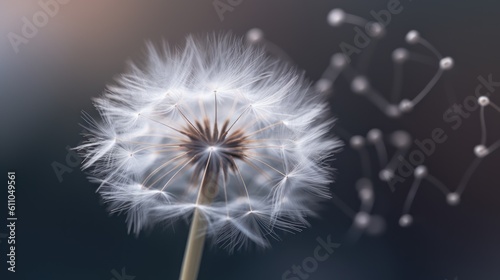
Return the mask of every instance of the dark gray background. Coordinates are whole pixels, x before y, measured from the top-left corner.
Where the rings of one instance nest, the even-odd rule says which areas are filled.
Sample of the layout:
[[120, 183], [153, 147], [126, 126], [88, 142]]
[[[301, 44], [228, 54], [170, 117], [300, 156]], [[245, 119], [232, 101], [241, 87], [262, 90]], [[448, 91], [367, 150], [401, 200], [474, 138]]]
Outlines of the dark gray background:
[[[333, 7], [366, 17], [370, 11], [386, 8], [387, 0], [304, 1], [292, 0], [245, 0], [220, 21], [211, 1], [129, 1], [70, 1], [16, 54], [6, 37], [9, 32], [20, 33], [23, 16], [30, 17], [40, 9], [36, 1], [0, 1], [0, 84], [1, 172], [16, 171], [18, 188], [17, 273], [6, 279], [113, 279], [112, 270], [121, 271], [122, 267], [137, 280], [156, 279], [177, 279], [187, 235], [186, 225], [157, 230], [137, 238], [127, 235], [123, 217], [109, 217], [95, 192], [96, 186], [88, 183], [83, 173], [76, 168], [59, 182], [51, 165], [55, 161], [65, 164], [66, 146], [75, 146], [80, 139], [80, 112], [92, 110], [90, 98], [99, 94], [123, 70], [127, 59], [141, 60], [145, 40], [159, 42], [164, 39], [173, 45], [182, 46], [185, 35], [227, 30], [242, 37], [249, 28], [260, 27], [269, 40], [280, 46], [313, 81], [319, 78], [341, 41], [352, 42], [353, 31], [351, 26], [335, 29], [326, 25], [326, 16]], [[345, 233], [353, 222], [329, 201], [321, 213], [322, 219], [312, 220], [312, 227], [296, 235], [281, 235], [282, 241], [275, 241], [271, 250], [250, 250], [229, 256], [222, 250], [216, 248], [205, 251], [199, 279], [281, 279], [283, 272], [312, 254], [317, 238], [329, 236], [343, 245], [311, 275], [309, 279], [419, 279], [426, 280], [461, 279], [500, 279], [499, 163], [500, 151], [486, 159], [474, 175], [458, 207], [449, 207], [440, 193], [430, 185], [423, 184], [412, 209], [416, 224], [403, 230], [397, 223], [411, 180], [400, 186], [393, 194], [385, 184], [377, 183], [375, 212], [386, 217], [387, 231], [380, 237], [363, 237], [355, 243], [345, 241]], [[450, 138], [425, 163], [434, 174], [453, 190], [473, 157], [472, 150], [479, 141], [479, 120], [477, 111], [455, 132], [442, 120], [442, 113], [455, 101], [460, 102], [474, 91], [477, 76], [491, 74], [500, 81], [498, 27], [500, 23], [499, 1], [461, 0], [424, 1], [402, 1], [404, 12], [392, 18], [386, 38], [378, 45], [368, 73], [376, 87], [386, 93], [390, 88], [392, 76], [391, 50], [404, 45], [404, 34], [411, 29], [417, 29], [443, 53], [455, 58], [456, 66], [412, 113], [397, 121], [387, 119], [365, 100], [349, 93], [341, 80], [332, 101], [332, 108], [342, 127], [353, 133], [365, 134], [370, 128], [378, 127], [388, 132], [403, 128], [419, 139], [427, 138], [435, 127], [442, 127]], [[359, 203], [352, 185], [361, 173], [357, 154], [346, 149], [334, 163], [338, 170], [337, 182], [331, 189], [355, 210]], [[405, 69], [405, 96], [410, 97], [418, 92], [433, 74], [435, 68], [413, 64]], [[491, 141], [499, 138], [499, 115], [488, 111], [487, 116]], [[6, 241], [0, 243], [0, 269], [5, 272]], [[0, 210], [2, 234], [6, 211]], [[4, 193], [0, 198], [3, 210], [8, 196]], [[499, 104], [500, 98], [496, 92], [491, 99]], [[448, 88], [455, 100], [445, 93]]]

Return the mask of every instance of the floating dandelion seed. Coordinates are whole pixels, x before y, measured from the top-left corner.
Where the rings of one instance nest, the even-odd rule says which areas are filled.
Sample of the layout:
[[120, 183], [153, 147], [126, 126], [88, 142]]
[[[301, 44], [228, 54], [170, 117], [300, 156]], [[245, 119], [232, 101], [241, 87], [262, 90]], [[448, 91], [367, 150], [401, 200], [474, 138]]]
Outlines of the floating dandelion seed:
[[85, 113], [84, 118], [88, 123], [85, 143], [78, 147], [85, 157], [83, 168], [90, 170], [93, 179], [100, 184], [99, 191], [113, 212], [126, 212], [129, 231], [136, 233], [153, 224], [168, 224], [182, 218], [192, 217], [190, 237], [184, 261], [183, 279], [196, 279], [205, 234], [229, 250], [240, 249], [250, 241], [262, 246], [269, 246], [268, 237], [275, 237], [274, 230], [296, 231], [307, 225], [306, 216], [312, 215], [312, 207], [319, 198], [328, 198], [332, 171], [325, 162], [339, 146], [338, 141], [326, 136], [332, 125], [332, 120], [323, 121], [328, 107], [311, 92], [302, 75], [288, 66], [266, 56], [264, 51], [229, 36], [210, 36], [205, 40], [198, 40], [188, 37], [184, 50], [175, 52], [167, 48], [160, 51], [149, 45], [148, 66], [141, 68], [132, 65], [129, 73], [121, 76], [116, 86], [110, 86], [102, 97], [95, 99], [95, 105], [103, 121], [97, 124]]

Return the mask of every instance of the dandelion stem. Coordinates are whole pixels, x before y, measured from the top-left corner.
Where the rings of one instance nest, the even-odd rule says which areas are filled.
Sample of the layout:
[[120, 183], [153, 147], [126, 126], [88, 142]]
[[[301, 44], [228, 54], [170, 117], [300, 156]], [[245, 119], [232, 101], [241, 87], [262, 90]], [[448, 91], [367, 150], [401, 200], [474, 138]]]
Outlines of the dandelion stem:
[[[201, 213], [199, 208], [196, 208], [193, 215], [190, 231], [185, 251], [181, 272], [180, 280], [196, 280], [197, 278], [203, 252], [207, 226], [207, 218]], [[197, 202], [198, 205], [206, 205], [211, 203], [217, 191], [217, 172], [210, 172], [209, 169], [210, 157], [209, 159], [203, 175], [202, 182], [198, 195]]]
[[196, 280], [198, 273], [204, 246], [205, 238], [205, 233], [200, 233], [201, 229], [205, 230], [207, 224], [205, 218], [201, 216], [197, 208], [194, 213], [189, 235], [188, 242], [185, 251], [182, 268], [180, 280]]

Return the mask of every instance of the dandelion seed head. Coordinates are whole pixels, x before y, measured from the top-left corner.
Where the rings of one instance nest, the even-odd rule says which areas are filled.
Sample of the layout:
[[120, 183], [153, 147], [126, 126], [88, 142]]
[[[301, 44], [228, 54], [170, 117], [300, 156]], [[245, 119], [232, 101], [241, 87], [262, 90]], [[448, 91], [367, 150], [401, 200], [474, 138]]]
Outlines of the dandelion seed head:
[[[99, 191], [113, 213], [126, 213], [129, 231], [136, 234], [156, 224], [166, 225], [187, 218], [197, 209], [207, 219], [207, 234], [228, 250], [240, 249], [252, 242], [260, 246], [268, 246], [270, 238], [276, 238], [275, 230], [297, 231], [308, 225], [306, 217], [310, 215], [317, 201], [329, 197], [328, 184], [332, 182], [332, 171], [326, 162], [340, 146], [339, 141], [328, 135], [333, 122], [327, 115], [327, 105], [309, 89], [309, 84], [297, 70], [268, 56], [254, 44], [245, 44], [242, 40], [227, 36], [212, 35], [204, 39], [187, 38], [186, 45], [182, 50], [158, 49], [149, 44], [145, 67], [141, 67], [131, 64], [129, 71], [121, 76], [116, 85], [109, 86], [102, 96], [93, 101], [102, 121], [95, 121], [84, 112], [84, 119], [87, 123], [84, 143], [78, 147], [84, 158], [83, 168], [89, 171], [93, 181], [100, 184]], [[211, 175], [215, 186], [202, 189], [202, 180]], [[210, 203], [201, 204], [196, 200], [201, 194], [210, 198]]]

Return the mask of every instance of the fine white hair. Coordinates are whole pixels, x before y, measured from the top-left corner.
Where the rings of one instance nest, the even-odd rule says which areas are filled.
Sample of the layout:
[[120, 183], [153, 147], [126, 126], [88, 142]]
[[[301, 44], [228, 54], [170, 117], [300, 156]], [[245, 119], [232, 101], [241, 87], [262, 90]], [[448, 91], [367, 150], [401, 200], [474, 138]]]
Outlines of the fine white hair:
[[[197, 208], [207, 220], [207, 234], [229, 250], [240, 249], [251, 241], [261, 246], [269, 246], [269, 237], [276, 237], [275, 230], [296, 231], [308, 225], [305, 218], [312, 215], [319, 200], [328, 198], [333, 171], [327, 162], [341, 144], [329, 134], [334, 121], [328, 115], [328, 105], [309, 88], [309, 84], [297, 70], [266, 55], [265, 51], [230, 35], [210, 35], [203, 39], [188, 37], [183, 50], [172, 50], [166, 46], [158, 49], [148, 43], [147, 63], [141, 67], [131, 64], [129, 71], [118, 78], [116, 85], [109, 86], [102, 96], [93, 101], [103, 121], [96, 122], [84, 112], [86, 141], [77, 148], [84, 157], [83, 168], [89, 170], [92, 180], [100, 184], [99, 191], [113, 212], [126, 212], [129, 232], [137, 233], [155, 224], [167, 225], [179, 219], [188, 219]], [[211, 195], [211, 202], [207, 204], [196, 203], [206, 169], [216, 176], [217, 187]]]

